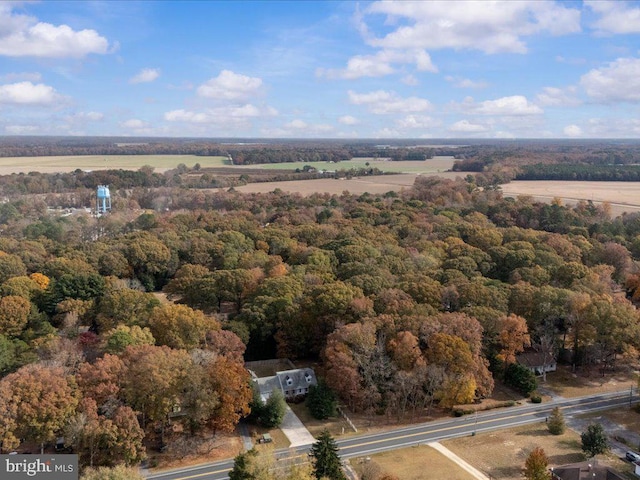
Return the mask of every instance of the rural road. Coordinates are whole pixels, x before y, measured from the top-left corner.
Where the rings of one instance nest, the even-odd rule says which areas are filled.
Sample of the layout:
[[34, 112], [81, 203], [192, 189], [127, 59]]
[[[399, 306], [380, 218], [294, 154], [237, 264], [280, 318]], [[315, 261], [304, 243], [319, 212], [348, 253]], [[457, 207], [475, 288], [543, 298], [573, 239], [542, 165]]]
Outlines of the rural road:
[[[530, 423], [543, 422], [553, 408], [558, 405], [566, 416], [581, 414], [623, 406], [627, 406], [632, 402], [637, 403], [640, 399], [636, 394], [632, 397], [629, 390], [617, 392], [567, 399], [560, 399], [541, 404], [528, 404], [460, 417], [413, 425], [384, 432], [352, 437], [337, 441], [341, 457], [346, 458], [364, 456], [395, 449], [444, 440], [448, 438], [466, 436], [486, 431], [504, 429]], [[228, 480], [228, 472], [233, 466], [233, 459], [182, 469], [149, 474], [146, 478], [160, 480]], [[305, 460], [309, 445], [290, 449], [283, 449], [276, 451], [276, 456], [281, 458], [297, 456]]]

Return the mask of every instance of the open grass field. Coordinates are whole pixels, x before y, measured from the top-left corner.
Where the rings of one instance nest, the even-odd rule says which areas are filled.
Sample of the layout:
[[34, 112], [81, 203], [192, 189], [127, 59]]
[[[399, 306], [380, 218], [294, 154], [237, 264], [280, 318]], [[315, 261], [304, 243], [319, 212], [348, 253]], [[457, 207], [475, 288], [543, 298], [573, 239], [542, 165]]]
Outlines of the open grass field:
[[548, 373], [546, 383], [542, 383], [541, 378], [538, 383], [543, 389], [552, 391], [555, 394], [567, 398], [582, 396], [586, 395], [626, 390], [627, 392], [631, 386], [637, 386], [637, 374], [634, 368], [620, 365], [615, 372], [607, 372], [603, 377], [599, 369], [595, 368], [589, 369], [580, 369], [576, 372], [572, 372], [570, 366], [559, 366], [557, 371]]
[[386, 452], [370, 456], [368, 462], [363, 458], [352, 459], [350, 463], [360, 475], [365, 468], [372, 468], [366, 464], [371, 462], [385, 472], [391, 473], [401, 480], [423, 480], [427, 479], [470, 480], [474, 477], [436, 450], [428, 446], [420, 446]]
[[[581, 442], [579, 434], [569, 429], [562, 435], [556, 436], [549, 434], [545, 424], [532, 424], [511, 429], [485, 433], [481, 433], [475, 436], [464, 437], [441, 442], [448, 448], [470, 464], [495, 480], [519, 480], [523, 479], [522, 472], [526, 458], [535, 447], [542, 447], [549, 458], [550, 467], [583, 461], [585, 458], [581, 450]], [[610, 454], [609, 456], [598, 456], [598, 460], [602, 463], [606, 463], [622, 472], [630, 472], [630, 464]]]
[[87, 155], [85, 156], [53, 156], [31, 157], [0, 157], [0, 174], [6, 174], [37, 171], [43, 173], [69, 172], [78, 169], [85, 170], [96, 170], [113, 169], [136, 170], [143, 166], [148, 165], [154, 167], [156, 171], [161, 172], [175, 168], [181, 163], [191, 167], [197, 162], [203, 167], [219, 167], [228, 166], [228, 161], [226, 157], [218, 156], [170, 155]]

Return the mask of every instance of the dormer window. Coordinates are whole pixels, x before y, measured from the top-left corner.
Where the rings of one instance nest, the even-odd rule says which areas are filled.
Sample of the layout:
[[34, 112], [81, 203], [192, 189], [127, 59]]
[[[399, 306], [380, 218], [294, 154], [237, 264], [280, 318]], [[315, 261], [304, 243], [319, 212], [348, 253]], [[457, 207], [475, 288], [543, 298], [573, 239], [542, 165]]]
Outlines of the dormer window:
[[311, 383], [312, 377], [309, 373], [306, 373], [305, 376], [305, 380], [308, 382], [306, 383]]
[[291, 377], [289, 376], [288, 375], [285, 379], [287, 385], [290, 386], [293, 384], [293, 381]]

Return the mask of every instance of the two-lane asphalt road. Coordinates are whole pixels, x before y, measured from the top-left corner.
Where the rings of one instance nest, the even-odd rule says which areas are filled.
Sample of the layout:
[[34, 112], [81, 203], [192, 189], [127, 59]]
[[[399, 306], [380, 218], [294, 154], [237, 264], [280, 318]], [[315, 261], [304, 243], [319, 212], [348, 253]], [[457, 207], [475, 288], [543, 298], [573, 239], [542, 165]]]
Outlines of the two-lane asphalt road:
[[[567, 399], [558, 400], [542, 404], [529, 404], [474, 414], [456, 418], [451, 418], [409, 426], [378, 433], [351, 437], [337, 441], [341, 457], [346, 458], [364, 456], [384, 451], [407, 447], [456, 437], [467, 436], [484, 431], [504, 429], [528, 423], [544, 422], [553, 408], [557, 406], [561, 408], [565, 416], [573, 415], [624, 406], [637, 402], [640, 399], [628, 390], [619, 392]], [[165, 480], [228, 480], [228, 472], [233, 466], [233, 459], [182, 469], [150, 474], [148, 479]], [[305, 460], [310, 446], [304, 446], [293, 449], [281, 449], [276, 452], [276, 456], [281, 458], [295, 456]]]

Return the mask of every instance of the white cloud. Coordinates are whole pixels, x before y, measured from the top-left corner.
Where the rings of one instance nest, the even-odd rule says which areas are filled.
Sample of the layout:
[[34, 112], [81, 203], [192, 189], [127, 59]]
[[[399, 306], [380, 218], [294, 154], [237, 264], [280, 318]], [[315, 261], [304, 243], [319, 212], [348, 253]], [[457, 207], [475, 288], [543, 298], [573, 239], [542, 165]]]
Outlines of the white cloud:
[[536, 99], [538, 104], [544, 106], [577, 106], [582, 103], [580, 99], [576, 97], [577, 89], [571, 86], [564, 89], [553, 87], [545, 87], [541, 93], [537, 95]]
[[38, 126], [30, 125], [9, 125], [4, 128], [6, 133], [10, 135], [25, 135], [38, 133], [40, 129]]
[[218, 76], [209, 80], [197, 88], [198, 95], [203, 97], [226, 100], [237, 100], [246, 99], [258, 93], [262, 85], [262, 80], [259, 78], [246, 76], [227, 70], [223, 70]]
[[[361, 19], [361, 31], [370, 45], [390, 49], [426, 49], [430, 50], [447, 48], [480, 50], [489, 54], [502, 52], [525, 53], [527, 49], [522, 37], [544, 32], [554, 35], [562, 35], [580, 31], [580, 10], [566, 7], [560, 3], [534, 0], [510, 1], [470, 1], [375, 2], [365, 9]], [[393, 31], [377, 37], [371, 33], [373, 28], [365, 23], [368, 15], [386, 15], [385, 25]]]
[[625, 34], [640, 33], [640, 8], [635, 7], [631, 7], [626, 2], [616, 1], [596, 1], [588, 0], [584, 2], [592, 11], [600, 16], [592, 25], [599, 34]]
[[325, 137], [330, 134], [335, 135], [333, 126], [325, 124], [311, 124], [300, 119], [296, 119], [285, 124], [281, 127], [268, 127], [261, 129], [261, 135], [267, 137], [287, 137], [291, 138], [320, 137]]
[[640, 59], [636, 58], [620, 58], [599, 69], [594, 69], [581, 77], [580, 84], [591, 98], [604, 103], [622, 101], [636, 102], [640, 101]]
[[35, 105], [51, 105], [57, 102], [62, 102], [65, 98], [56, 92], [53, 87], [43, 84], [34, 84], [28, 81], [10, 84], [0, 85], [0, 104]]
[[5, 2], [0, 8], [0, 55], [15, 57], [29, 56], [51, 58], [81, 58], [89, 54], [104, 54], [109, 53], [109, 42], [94, 30], [88, 29], [76, 31], [67, 25], [55, 25], [39, 21], [31, 16], [16, 14], [12, 11], [13, 5]]
[[104, 119], [104, 114], [100, 112], [91, 111], [87, 112], [78, 112], [72, 115], [66, 117], [67, 121], [75, 121], [79, 122], [92, 121], [100, 121]]
[[461, 120], [451, 125], [448, 130], [452, 132], [465, 133], [478, 133], [485, 132], [489, 129], [486, 126], [478, 124], [474, 124], [465, 119], [466, 120]]
[[243, 105], [230, 105], [206, 109], [202, 111], [195, 111], [180, 109], [167, 112], [164, 115], [164, 119], [173, 122], [181, 122], [195, 124], [210, 124], [223, 125], [230, 122], [247, 124], [246, 123], [250, 118], [271, 117], [278, 114], [277, 110], [269, 106], [263, 107], [259, 107], [249, 104]]
[[504, 97], [494, 100], [489, 100], [478, 103], [475, 103], [472, 98], [468, 97], [462, 104], [463, 109], [471, 113], [485, 115], [516, 116], [521, 116], [542, 114], [543, 110], [538, 106], [529, 102], [525, 96], [518, 95]]
[[417, 97], [412, 97], [402, 98], [395, 93], [382, 90], [362, 94], [354, 92], [350, 90], [348, 93], [350, 103], [357, 105], [364, 105], [368, 107], [371, 112], [378, 114], [421, 112], [426, 111], [431, 109], [431, 104], [428, 100]]
[[308, 124], [302, 120], [298, 119], [296, 119], [284, 125], [286, 128], [299, 129], [304, 129], [308, 128]]
[[578, 126], [574, 124], [565, 127], [563, 130], [564, 135], [570, 137], [578, 137], [582, 136], [583, 132], [581, 128]]
[[469, 79], [456, 76], [446, 76], [445, 80], [452, 83], [454, 87], [459, 88], [463, 88], [480, 89], [488, 87], [488, 83], [483, 81], [474, 81]]
[[385, 49], [378, 52], [374, 55], [358, 55], [353, 57], [349, 60], [345, 69], [340, 70], [328, 69], [330, 70], [318, 69], [316, 75], [330, 78], [355, 79], [363, 77], [380, 77], [395, 73], [396, 69], [391, 64], [415, 64], [418, 71], [428, 71], [434, 73], [438, 71], [437, 67], [432, 63], [430, 55], [424, 50], [420, 49], [413, 49], [405, 51], [392, 49]]
[[137, 119], [130, 119], [120, 123], [120, 125], [125, 128], [134, 129], [140, 129], [148, 127], [147, 123], [141, 120]]
[[640, 119], [628, 119], [615, 117], [613, 118], [591, 118], [584, 127], [587, 136], [594, 138], [637, 138], [640, 134]]
[[415, 86], [419, 85], [419, 81], [418, 80], [414, 75], [410, 74], [409, 74], [405, 76], [400, 80], [405, 84], [411, 86]]
[[41, 81], [42, 75], [38, 72], [22, 72], [18, 73], [10, 73], [0, 76], [0, 80], [6, 82], [26, 81], [37, 82]]
[[400, 128], [405, 129], [419, 129], [432, 128], [441, 125], [441, 122], [429, 116], [421, 115], [409, 115], [405, 117], [396, 121], [396, 125]]
[[339, 123], [345, 125], [355, 125], [359, 123], [358, 119], [354, 117], [349, 115], [344, 115], [346, 116], [341, 116], [338, 120]]
[[146, 68], [139, 72], [129, 80], [129, 83], [133, 84], [146, 83], [151, 82], [157, 79], [160, 75], [160, 69]]

